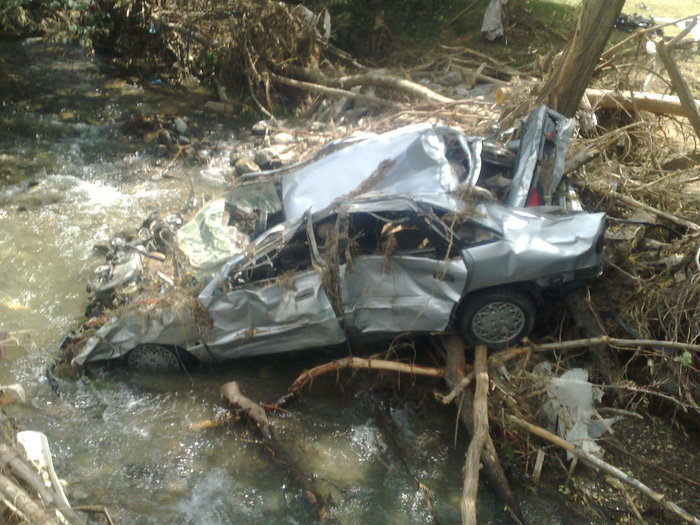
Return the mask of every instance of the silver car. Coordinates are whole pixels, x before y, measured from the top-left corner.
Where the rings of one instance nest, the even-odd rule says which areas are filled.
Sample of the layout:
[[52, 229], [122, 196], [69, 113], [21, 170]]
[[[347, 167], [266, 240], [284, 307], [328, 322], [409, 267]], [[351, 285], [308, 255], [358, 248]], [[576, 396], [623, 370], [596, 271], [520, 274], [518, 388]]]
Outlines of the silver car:
[[[279, 217], [259, 237], [239, 247], [218, 266], [213, 277], [192, 295], [174, 289], [142, 303], [148, 306], [123, 308], [93, 332], [77, 339], [69, 355], [76, 364], [124, 357], [134, 368], [177, 367], [186, 359], [212, 362], [333, 345], [359, 338], [458, 330], [467, 342], [500, 349], [515, 344], [533, 329], [542, 292], [584, 282], [601, 274], [605, 214], [576, 212], [555, 204], [562, 175], [570, 122], [547, 108], [540, 108], [528, 120], [514, 154], [504, 153], [499, 161], [484, 153], [498, 151], [477, 138], [467, 137], [449, 128], [421, 125], [344, 143], [299, 166], [266, 174], [243, 186], [267, 187], [268, 198], [255, 206], [236, 192], [230, 206], [257, 211], [257, 218]], [[144, 251], [130, 250], [129, 267], [137, 275], [133, 267]], [[508, 180], [507, 186], [489, 188], [488, 177]]]

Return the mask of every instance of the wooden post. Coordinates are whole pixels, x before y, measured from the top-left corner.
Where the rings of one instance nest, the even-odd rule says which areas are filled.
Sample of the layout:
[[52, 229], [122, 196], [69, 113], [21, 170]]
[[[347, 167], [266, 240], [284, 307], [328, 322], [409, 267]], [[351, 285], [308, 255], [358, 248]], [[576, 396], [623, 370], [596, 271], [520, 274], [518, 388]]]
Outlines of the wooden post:
[[489, 436], [488, 409], [487, 398], [489, 383], [487, 364], [487, 348], [480, 344], [475, 351], [475, 364], [476, 386], [474, 400], [474, 434], [467, 452], [465, 463], [464, 481], [462, 499], [460, 504], [463, 525], [476, 525], [476, 499], [478, 491], [480, 460], [483, 448]]
[[[513, 518], [521, 524], [525, 522], [518, 503], [510, 487], [507, 477], [500, 461], [493, 441], [488, 435], [480, 456], [484, 467], [484, 474], [510, 512]], [[446, 362], [445, 379], [449, 387], [453, 389], [459, 385], [464, 376], [465, 363], [464, 348], [464, 342], [457, 334], [447, 334], [439, 337], [446, 354]], [[460, 419], [471, 437], [475, 435], [474, 420], [474, 398], [470, 389], [464, 389], [461, 396], [455, 399]]]
[[620, 14], [625, 0], [583, 0], [579, 16], [570, 41], [545, 85], [538, 99], [538, 103], [545, 104], [568, 117], [573, 117], [592, 75], [611, 32], [615, 21]]
[[698, 110], [698, 105], [692, 94], [679, 69], [672, 57], [670, 51], [672, 49], [671, 45], [667, 46], [662, 42], [658, 42], [656, 45], [658, 56], [663, 63], [669, 75], [673, 89], [678, 96], [687, 116], [690, 121], [697, 136], [700, 138], [700, 113]]

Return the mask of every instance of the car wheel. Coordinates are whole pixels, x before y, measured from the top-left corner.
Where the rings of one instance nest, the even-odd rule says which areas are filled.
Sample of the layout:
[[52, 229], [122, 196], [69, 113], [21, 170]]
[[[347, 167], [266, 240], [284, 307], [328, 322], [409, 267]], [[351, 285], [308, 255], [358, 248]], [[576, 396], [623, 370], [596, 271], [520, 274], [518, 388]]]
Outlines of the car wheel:
[[491, 349], [501, 349], [513, 345], [523, 338], [530, 334], [534, 323], [536, 309], [533, 301], [527, 294], [514, 289], [500, 288], [477, 292], [465, 298], [465, 303], [458, 320], [458, 327], [463, 338], [472, 345], [484, 344]]
[[132, 349], [127, 356], [127, 364], [129, 368], [139, 370], [181, 370], [184, 366], [183, 355], [186, 353], [176, 347], [156, 344], [143, 344]]

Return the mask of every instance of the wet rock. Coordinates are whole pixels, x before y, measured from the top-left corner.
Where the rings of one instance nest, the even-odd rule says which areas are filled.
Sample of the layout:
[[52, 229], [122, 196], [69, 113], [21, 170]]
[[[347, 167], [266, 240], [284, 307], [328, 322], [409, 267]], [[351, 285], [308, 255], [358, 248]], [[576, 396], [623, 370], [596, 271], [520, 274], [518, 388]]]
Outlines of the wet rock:
[[439, 83], [444, 86], [456, 86], [463, 83], [464, 80], [462, 74], [458, 71], [451, 71], [438, 79]]
[[144, 133], [143, 138], [144, 141], [149, 144], [156, 141], [159, 138], [160, 134], [160, 130], [154, 130], [156, 131], [151, 131]]
[[159, 144], [166, 145], [170, 145], [174, 142], [169, 131], [165, 129], [160, 129], [158, 132], [158, 140]]
[[276, 156], [274, 152], [269, 148], [265, 148], [260, 150], [256, 151], [254, 159], [257, 165], [264, 169], [268, 169], [269, 165], [272, 163]]
[[167, 146], [163, 144], [159, 144], [156, 148], [155, 152], [155, 156], [158, 158], [162, 158], [167, 156], [168, 154], [168, 148]]
[[188, 131], [188, 127], [185, 121], [181, 118], [177, 117], [173, 120], [173, 124], [175, 128], [180, 135], [185, 135]]
[[262, 136], [266, 135], [267, 131], [268, 131], [269, 127], [268, 123], [265, 121], [259, 121], [258, 123], [254, 124], [251, 128], [253, 135], [258, 136]]
[[75, 120], [76, 119], [76, 115], [74, 112], [70, 111], [62, 111], [59, 115], [60, 119], [64, 122], [70, 122]]
[[237, 174], [242, 175], [247, 173], [258, 172], [260, 171], [260, 168], [256, 162], [252, 158], [248, 157], [244, 157], [237, 160], [234, 166]]
[[282, 145], [284, 144], [288, 144], [294, 141], [294, 137], [292, 134], [284, 132], [274, 134], [271, 138], [271, 142], [274, 144], [278, 144]]
[[191, 141], [188, 137], [184, 135], [180, 135], [178, 138], [178, 142], [182, 144], [186, 144], [187, 145], [191, 143]]

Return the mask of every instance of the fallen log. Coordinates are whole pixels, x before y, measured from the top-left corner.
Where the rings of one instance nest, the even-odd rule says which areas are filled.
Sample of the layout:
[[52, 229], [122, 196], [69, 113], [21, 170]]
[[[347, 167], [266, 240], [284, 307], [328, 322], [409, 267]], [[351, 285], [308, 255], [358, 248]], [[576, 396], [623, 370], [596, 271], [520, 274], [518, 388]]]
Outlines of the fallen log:
[[[613, 109], [638, 110], [665, 115], [688, 116], [678, 96], [636, 91], [622, 92], [611, 90], [592, 88], [587, 88], [585, 94], [594, 109], [600, 108]], [[495, 102], [500, 105], [516, 92], [517, 88], [510, 86], [497, 88], [495, 92]], [[700, 100], [694, 100], [696, 107], [700, 107]]]
[[[493, 441], [487, 436], [481, 456], [486, 477], [494, 488], [513, 518], [520, 523], [525, 523], [518, 503], [511, 489], [503, 468], [501, 464]], [[456, 388], [464, 377], [465, 364], [464, 344], [460, 337], [455, 334], [445, 334], [438, 338], [446, 354], [446, 361], [445, 380], [450, 388]], [[466, 388], [455, 401], [458, 408], [459, 417], [469, 434], [473, 436], [475, 432], [474, 423], [474, 402], [472, 392]]]
[[478, 491], [480, 462], [482, 451], [489, 436], [488, 409], [487, 400], [489, 381], [487, 366], [487, 350], [485, 346], [480, 345], [475, 348], [475, 365], [476, 385], [474, 399], [474, 434], [466, 454], [463, 491], [460, 505], [463, 525], [476, 525], [476, 499]]
[[664, 494], [658, 493], [635, 478], [597, 457], [583, 450], [579, 447], [539, 426], [530, 423], [512, 415], [508, 415], [507, 419], [530, 432], [564, 449], [587, 462], [594, 467], [602, 470], [625, 483], [635, 488], [650, 498], [686, 521], [695, 525], [700, 525], [700, 519], [690, 514], [678, 505], [667, 498]]

